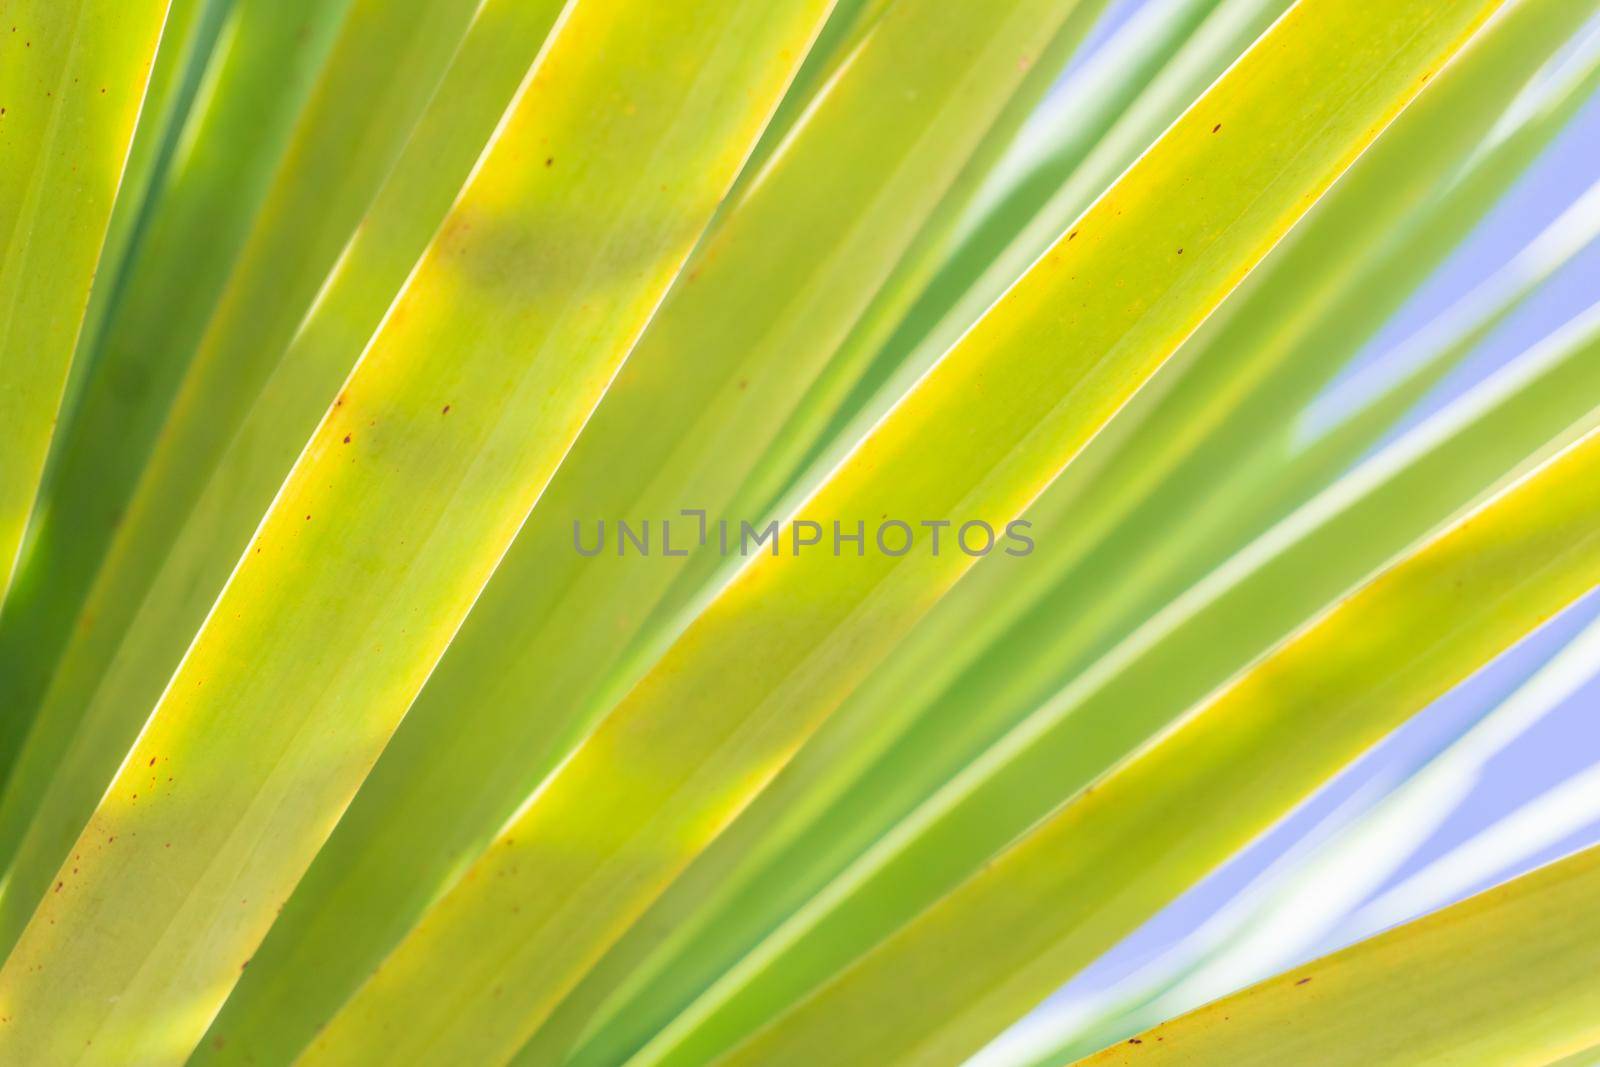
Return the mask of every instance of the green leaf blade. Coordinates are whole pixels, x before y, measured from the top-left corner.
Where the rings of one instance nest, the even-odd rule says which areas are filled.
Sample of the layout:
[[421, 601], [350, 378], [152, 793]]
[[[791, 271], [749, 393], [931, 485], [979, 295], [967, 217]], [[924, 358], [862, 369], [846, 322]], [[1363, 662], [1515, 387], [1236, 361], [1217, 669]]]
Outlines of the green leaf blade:
[[[0, 997], [11, 1020], [0, 1036], [5, 1056], [49, 1062], [84, 1034], [96, 1042], [84, 1062], [161, 1064], [185, 1058], [421, 684], [735, 175], [828, 7], [822, 0], [786, 0], [782, 4], [685, 9], [602, 2], [571, 9], [488, 155], [298, 464], [73, 853], [1, 972]], [[135, 900], [113, 890], [130, 879], [146, 888]], [[185, 1014], [150, 1026], [174, 1002]], [[596, 108], [620, 92], [625, 106]]]
[[77, 2], [33, 2], [7, 7], [8, 26], [0, 43], [0, 141], [6, 164], [0, 171], [0, 233], [6, 236], [0, 260], [0, 423], [7, 427], [8, 443], [0, 469], [0, 603], [5, 599], [38, 490], [103, 246], [167, 11], [166, 0], [137, 0], [109, 6]]
[[1294, 1061], [1341, 1067], [1461, 1063], [1590, 1063], [1600, 1032], [1600, 987], [1592, 979], [1600, 965], [1600, 939], [1593, 902], [1600, 889], [1600, 849], [1591, 848], [1497, 888], [1325, 958], [1313, 961], [1078, 1062], [1088, 1067], [1122, 1064], [1263, 1065]]

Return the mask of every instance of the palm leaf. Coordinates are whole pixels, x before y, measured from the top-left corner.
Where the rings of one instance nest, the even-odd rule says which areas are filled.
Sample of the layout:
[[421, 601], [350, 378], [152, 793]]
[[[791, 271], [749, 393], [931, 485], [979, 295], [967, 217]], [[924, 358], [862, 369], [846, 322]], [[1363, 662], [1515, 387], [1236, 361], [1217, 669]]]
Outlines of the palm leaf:
[[[318, 292], [304, 284], [292, 291], [277, 280], [283, 276], [320, 278], [339, 258], [351, 286], [377, 273], [384, 292], [393, 292], [449, 206], [445, 201], [427, 215], [407, 191], [417, 185], [452, 196], [534, 56], [556, 6], [503, 5], [485, 12], [478, 29], [522, 62], [507, 78], [481, 44], [460, 57], [472, 70], [442, 88], [429, 119], [467, 141], [457, 169], [440, 168], [441, 135], [425, 136], [396, 162], [412, 119], [428, 102], [418, 68], [443, 67], [471, 10], [451, 1], [430, 6], [425, 13], [384, 3], [356, 4], [308, 104], [229, 283], [84, 604], [0, 807], [0, 834], [14, 891], [0, 905], [0, 945], [14, 940], [136, 735], [297, 455], [360, 353], [361, 342], [341, 333], [335, 346], [316, 314], [289, 340]], [[372, 68], [408, 45], [426, 54], [409, 59], [388, 96], [378, 97]], [[328, 295], [318, 310], [347, 313], [344, 290]], [[359, 216], [392, 166], [397, 168], [365, 220]], [[501, 92], [480, 104], [476, 88], [485, 78]], [[381, 98], [385, 122], [368, 123], [366, 107]], [[366, 240], [339, 254], [360, 220]], [[379, 266], [368, 266], [374, 244], [385, 251]], [[368, 333], [381, 315], [381, 306], [371, 308]], [[336, 147], [353, 140], [359, 148], [345, 154]]]
[[[1060, 1063], [1089, 1051], [1213, 1061], [1593, 1058], [1589, 946], [1558, 943], [1545, 905], [1574, 909], [1592, 853], [1127, 1040], [1127, 1036], [1298, 960], [1415, 916], [1592, 837], [1594, 768], [1576, 771], [1437, 855], [1492, 750], [1577, 699], [1588, 639], [1554, 652], [1600, 587], [1600, 310], [1581, 284], [1600, 230], [1594, 190], [1526, 227], [1553, 180], [1570, 199], [1600, 77], [1599, 0], [770, 0], [405, 0], [0, 0], [0, 409], [9, 432], [0, 475], [0, 1061], [33, 1064], [416, 1064]], [[1109, 988], [1120, 967], [1264, 859], [1270, 865], [1204, 924]], [[1497, 269], [1463, 271], [1492, 242]]]
[[0, 260], [0, 420], [7, 428], [8, 442], [0, 474], [0, 600], [10, 584], [62, 401], [96, 266], [103, 246], [166, 13], [162, 0], [138, 0], [109, 7], [77, 2], [32, 7], [18, 13], [0, 42], [5, 58], [0, 67], [0, 141], [7, 160], [0, 177], [0, 233], [6, 236]]
[[1325, 1064], [1418, 1064], [1440, 1062], [1527, 1063], [1582, 1062], [1600, 1036], [1600, 988], [1592, 979], [1600, 959], [1600, 942], [1591, 934], [1592, 903], [1600, 877], [1600, 850], [1590, 849], [1494, 890], [1339, 953], [1292, 970], [1080, 1062], [1085, 1064], [1160, 1063], [1248, 1065], [1291, 1061]]
[[[6, 665], [27, 663], [24, 673], [0, 675], [7, 702], [32, 716], [80, 612], [220, 290], [287, 142], [289, 133], [350, 0], [233, 0], [215, 50], [205, 56], [198, 94], [170, 148], [162, 192], [139, 216], [140, 239], [123, 266], [100, 323], [97, 350], [83, 355], [96, 366], [77, 401], [75, 415], [52, 447], [53, 476], [39, 507], [29, 562], [32, 597], [19, 603], [8, 598], [0, 625], [0, 652]], [[45, 723], [46, 735], [62, 730], [61, 723]]]
[[[949, 1059], [976, 1048], [1001, 1018], [1042, 995], [1257, 832], [1408, 715], [1600, 579], [1600, 540], [1591, 483], [1600, 460], [1600, 437], [1592, 432], [1318, 619], [1128, 760], [1078, 794], [959, 888], [744, 1045], [732, 1063], [810, 1062], [825, 1047], [854, 1060], [920, 1056]], [[906, 1011], [940, 1021], [934, 1026], [906, 1026]], [[910, 982], [925, 993], [912, 1005], [900, 993]], [[1449, 611], [1450, 626], [1418, 628]], [[1229, 797], [1226, 807], [1206, 802], [1221, 790]], [[941, 976], [936, 984], [919, 981], [932, 969]]]
[[[592, 4], [569, 12], [493, 146], [286, 484], [112, 786], [0, 974], [0, 996], [14, 1012], [8, 1045], [35, 1059], [57, 1059], [67, 1034], [92, 1033], [107, 1054], [149, 1064], [185, 1057], [465, 612], [702, 227], [793, 72], [779, 60], [801, 54], [827, 5], [798, 2], [777, 7], [641, 13], [630, 5]], [[630, 56], [626, 105], [597, 118], [592, 101], [617, 90], [611, 61]], [[156, 871], [169, 893], [132, 899], [99, 889]], [[97, 997], [59, 965], [79, 951], [96, 960]], [[145, 1023], [172, 996], [202, 1006], [168, 1028]], [[325, 579], [357, 559], [371, 584], [366, 595]], [[537, 356], [580, 344], [592, 360], [553, 365]], [[587, 219], [594, 231], [550, 239], [553, 221]], [[338, 707], [341, 738], [321, 737], [322, 713]], [[421, 448], [411, 434], [425, 419], [431, 441]], [[459, 550], [477, 544], [476, 565], [464, 568]], [[639, 145], [652, 144], [650, 168], [636, 165]], [[687, 108], [698, 117], [692, 126], [674, 121]], [[681, 176], [663, 184], [658, 168]]]
[[[255, 1044], [289, 1035], [281, 1005], [291, 998], [325, 1011], [353, 990], [463, 864], [486, 845], [520, 803], [631, 681], [686, 599], [678, 561], [661, 556], [583, 558], [570, 550], [573, 516], [628, 517], [668, 512], [679, 499], [719, 512], [796, 394], [845, 330], [1026, 76], [1017, 59], [1046, 46], [1071, 8], [1054, 1], [1011, 4], [1004, 20], [993, 1], [952, 4], [901, 3], [862, 35], [847, 69], [788, 133], [786, 146], [724, 208], [565, 461], [348, 816], [286, 911], [279, 940], [269, 940], [232, 1012], [257, 1012], [253, 1030], [241, 1037], [224, 1016], [217, 1034]], [[480, 708], [473, 731], [458, 727], [461, 706]], [[857, 165], [870, 150], [877, 180], [863, 181]], [[681, 520], [679, 546], [693, 544], [690, 521]], [[893, 91], [896, 107], [862, 106]], [[436, 804], [441, 793], [458, 799], [448, 812]], [[295, 946], [292, 960], [276, 957], [279, 944]], [[308, 969], [321, 976], [317, 991], [304, 982]], [[257, 983], [268, 1000], [249, 1006]], [[534, 699], [544, 707], [539, 717], [526, 714]]]
[[[1089, 629], [1118, 617], [1095, 599], [1097, 579], [1114, 574], [1120, 594], [1140, 579], [1136, 547], [1158, 541], [1119, 530], [1107, 542], [1118, 555], [1066, 573], [1042, 607], [1032, 600], [1050, 587], [1039, 580], [1097, 524], [1096, 503], [1058, 482], [1030, 512], [1043, 548], [1026, 558], [987, 558], [841, 709], [820, 735], [659, 903], [578, 998], [590, 1006], [625, 978], [633, 988], [605, 1007], [595, 1057], [605, 1061], [623, 1052], [630, 1032], [666, 1024], [698, 995], [694, 1015], [758, 1018], [884, 935], [895, 918], [925, 906], [1098, 767], [1114, 762], [1142, 729], [1153, 730], [1388, 558], [1473, 498], [1544, 442], [1505, 427], [1557, 428], [1586, 413], [1600, 395], [1589, 382], [1553, 387], [1573, 403], [1544, 422], [1508, 410], [1480, 427], [1474, 414], [1418, 448], [1439, 453], [1422, 462], [1392, 457], [1357, 496], [1347, 486], [1229, 571], [1218, 574], [1149, 625], [1108, 640]], [[1391, 168], [1416, 154], [1412, 138], [1440, 145], [1431, 107], [1361, 162], [1330, 213], [1307, 222], [1296, 264], [1336, 265], [1332, 251], [1378, 235], [1409, 200]], [[1537, 65], [1549, 51], [1528, 50], [1518, 32], [1542, 25], [1518, 19], [1497, 26], [1499, 48], [1479, 48], [1435, 89], [1459, 112], [1460, 96], [1499, 82], [1507, 62]], [[1185, 429], [1225, 403], [1238, 375], [1213, 374], [1174, 424]], [[1139, 448], [1101, 484], [1123, 491], [1157, 463], [1149, 448]], [[1167, 599], [1207, 576], [1207, 558], [1190, 539], [1179, 559], [1190, 575]], [[1183, 514], [1174, 500], [1202, 476], [1198, 465], [1186, 468], [1156, 514]], [[1173, 433], [1155, 421], [1147, 438], [1182, 461]], [[1555, 345], [1569, 369], [1587, 357], [1587, 341]], [[1014, 745], [1010, 755], [979, 762], [986, 745]], [[1232, 553], [1271, 522], [1222, 544]], [[1135, 620], [1147, 619], [1163, 601], [1153, 596]], [[1260, 353], [1242, 344], [1211, 351]], [[714, 990], [704, 988], [742, 959]], [[1311, 289], [1304, 268], [1292, 277]]]
[[[1420, 84], [1490, 11], [1411, 10], [1408, 18], [1364, 18], [1313, 3], [1286, 19], [1189, 113], [920, 385], [798, 513], [797, 521], [877, 524], [882, 514], [982, 519], [1003, 527], [1149, 375]], [[758, 788], [882, 651], [971, 563], [926, 550], [906, 557], [758, 557], [740, 573], [512, 822], [480, 861], [386, 961], [309, 1050], [311, 1062], [349, 1060], [381, 1033], [434, 1057], [494, 1058], [530, 1034], [594, 959]], [[1232, 166], [1198, 171], [1190, 195], [1170, 196], [1166, 179], [1217, 151], [1219, 126], [1233, 130]], [[1251, 145], [1310, 129], [1319, 132], [1292, 158], [1255, 153]], [[463, 958], [460, 949], [492, 930], [510, 943], [507, 953]], [[1123, 300], [1117, 282], [1162, 295], [1159, 300]], [[1333, 42], [1369, 45], [1384, 59], [1331, 46]], [[1326, 63], [1308, 80], [1303, 49]], [[1305, 85], [1293, 108], [1285, 105], [1285, 84]], [[437, 976], [448, 972], [453, 993], [440, 997]], [[1066, 349], [1079, 358], [1040, 357]]]

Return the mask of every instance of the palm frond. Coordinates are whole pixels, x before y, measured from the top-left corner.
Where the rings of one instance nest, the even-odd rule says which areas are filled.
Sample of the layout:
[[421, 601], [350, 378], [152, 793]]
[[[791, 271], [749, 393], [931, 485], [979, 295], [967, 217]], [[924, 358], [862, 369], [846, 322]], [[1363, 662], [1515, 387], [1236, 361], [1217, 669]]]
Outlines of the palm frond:
[[0, 1062], [95, 1067], [301, 1065], [1065, 1064], [1167, 1056], [1185, 1062], [1584, 1062], [1593, 1057], [1595, 767], [1563, 754], [1549, 781], [1488, 803], [1493, 763], [1592, 697], [1592, 613], [1600, 567], [1600, 311], [1587, 278], [1600, 254], [1600, 161], [1591, 157], [1600, 71], [1600, 0], [671, 0], [0, 0], [0, 836]]

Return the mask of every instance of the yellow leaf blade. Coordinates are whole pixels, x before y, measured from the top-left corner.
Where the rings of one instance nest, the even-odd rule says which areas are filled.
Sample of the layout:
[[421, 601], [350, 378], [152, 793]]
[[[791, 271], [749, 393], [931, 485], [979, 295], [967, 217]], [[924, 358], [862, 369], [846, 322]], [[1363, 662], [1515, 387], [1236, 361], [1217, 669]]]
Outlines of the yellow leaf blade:
[[0, 1055], [21, 1062], [59, 1062], [69, 1041], [78, 1062], [161, 1064], [185, 1059], [443, 649], [733, 179], [828, 8], [827, 0], [789, 0], [757, 5], [639, 5], [619, 0], [588, 1], [571, 7], [469, 185], [300, 460], [84, 833], [0, 974]]
[[1408, 1067], [1434, 1063], [1547, 1064], [1590, 1051], [1600, 1036], [1600, 915], [1600, 847], [1594, 847], [1416, 921], [1253, 986], [1079, 1062], [1085, 1067], [1173, 1064], [1188, 1067], [1264, 1067], [1285, 1063], [1313, 1063], [1327, 1067]]
[[0, 459], [0, 602], [5, 599], [41, 478], [96, 269], [167, 12], [167, 0], [134, 0], [102, 5], [84, 0], [32, 0], [6, 7], [7, 28], [0, 36], [0, 236], [0, 420], [8, 440]]

